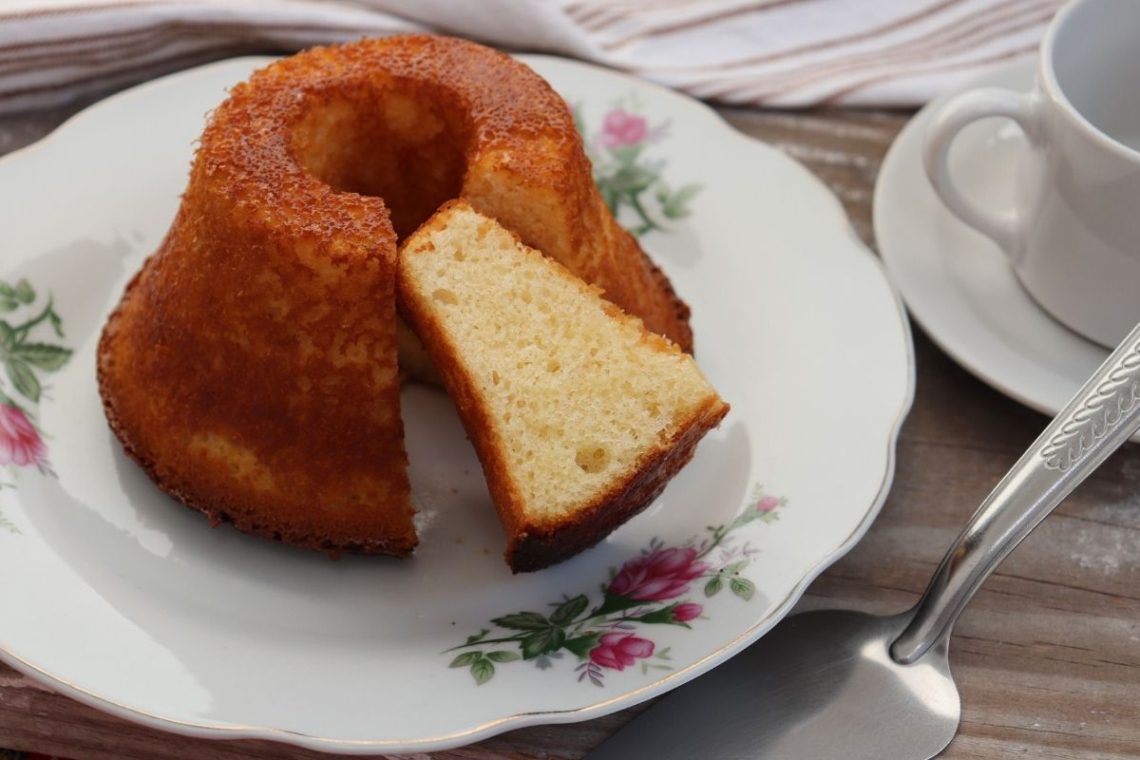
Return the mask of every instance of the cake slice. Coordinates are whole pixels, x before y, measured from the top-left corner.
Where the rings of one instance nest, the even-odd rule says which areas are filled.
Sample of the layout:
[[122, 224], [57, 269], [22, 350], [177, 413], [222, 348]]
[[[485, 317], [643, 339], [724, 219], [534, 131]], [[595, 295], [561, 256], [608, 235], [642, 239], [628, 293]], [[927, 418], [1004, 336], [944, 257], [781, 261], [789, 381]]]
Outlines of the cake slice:
[[507, 538], [506, 561], [515, 572], [537, 570], [563, 560], [592, 545], [650, 503], [693, 454], [696, 444], [729, 410], [689, 355], [600, 297], [601, 293], [460, 200], [445, 205], [404, 242], [399, 256], [397, 288], [400, 311], [424, 343], [455, 404], [478, 455]]

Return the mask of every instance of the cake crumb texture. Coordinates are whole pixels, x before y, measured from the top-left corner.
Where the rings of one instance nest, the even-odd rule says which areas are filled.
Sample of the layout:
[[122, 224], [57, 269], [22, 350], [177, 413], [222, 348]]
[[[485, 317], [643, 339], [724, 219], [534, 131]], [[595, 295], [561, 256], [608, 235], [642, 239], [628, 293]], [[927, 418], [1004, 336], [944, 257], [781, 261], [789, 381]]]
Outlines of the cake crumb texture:
[[507, 560], [515, 570], [531, 570], [554, 563], [598, 541], [619, 524], [647, 505], [692, 455], [697, 442], [728, 410], [689, 355], [601, 297], [600, 291], [520, 241], [505, 228], [461, 201], [446, 206], [404, 243], [400, 257], [398, 286], [401, 308], [426, 345], [453, 398], [481, 460], [508, 539]]

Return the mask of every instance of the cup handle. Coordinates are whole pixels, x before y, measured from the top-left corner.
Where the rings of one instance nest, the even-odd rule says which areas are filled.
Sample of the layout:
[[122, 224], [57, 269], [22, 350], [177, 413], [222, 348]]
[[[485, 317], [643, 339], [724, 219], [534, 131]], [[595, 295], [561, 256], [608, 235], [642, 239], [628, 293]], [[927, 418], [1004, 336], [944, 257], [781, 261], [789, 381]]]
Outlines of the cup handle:
[[924, 167], [931, 184], [949, 209], [963, 221], [994, 240], [1007, 255], [1015, 255], [1021, 228], [1022, 214], [1012, 207], [1000, 212], [983, 210], [965, 197], [951, 177], [948, 165], [948, 155], [954, 140], [962, 129], [978, 119], [989, 117], [1006, 117], [1016, 122], [1025, 133], [1030, 145], [1036, 145], [1040, 134], [1038, 100], [1036, 96], [997, 88], [983, 88], [963, 93], [950, 99], [937, 111], [927, 129], [923, 150]]

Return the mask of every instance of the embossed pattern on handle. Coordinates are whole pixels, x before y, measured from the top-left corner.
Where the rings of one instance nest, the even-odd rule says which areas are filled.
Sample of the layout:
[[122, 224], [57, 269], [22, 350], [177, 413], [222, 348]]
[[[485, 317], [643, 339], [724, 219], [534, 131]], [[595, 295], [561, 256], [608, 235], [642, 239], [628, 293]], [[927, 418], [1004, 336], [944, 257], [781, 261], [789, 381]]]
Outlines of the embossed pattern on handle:
[[917, 606], [911, 623], [891, 645], [892, 658], [904, 664], [918, 660], [935, 644], [948, 637], [955, 621], [982, 583], [996, 567], [1070, 492], [1140, 428], [1140, 325], [1137, 325], [1043, 432], [984, 501], [945, 556]]
[[1119, 367], [1111, 371], [1085, 402], [1049, 441], [1041, 452], [1047, 468], [1065, 472], [1100, 440], [1107, 436], [1124, 421], [1140, 402], [1140, 344], [1136, 344], [1123, 357]]

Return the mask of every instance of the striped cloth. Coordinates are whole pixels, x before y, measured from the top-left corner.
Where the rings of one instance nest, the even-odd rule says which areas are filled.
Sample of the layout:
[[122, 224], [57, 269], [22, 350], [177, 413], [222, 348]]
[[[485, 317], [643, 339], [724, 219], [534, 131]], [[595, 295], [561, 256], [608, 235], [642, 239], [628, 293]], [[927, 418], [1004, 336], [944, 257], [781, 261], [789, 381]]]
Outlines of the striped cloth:
[[994, 65], [1032, 55], [1046, 24], [1062, 0], [1, 0], [0, 5], [0, 113], [53, 105], [212, 59], [250, 52], [291, 51], [314, 44], [411, 31], [438, 31], [483, 41], [509, 50], [551, 52], [601, 63], [721, 103], [790, 108], [826, 104], [865, 106], [914, 106]]

